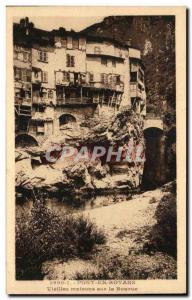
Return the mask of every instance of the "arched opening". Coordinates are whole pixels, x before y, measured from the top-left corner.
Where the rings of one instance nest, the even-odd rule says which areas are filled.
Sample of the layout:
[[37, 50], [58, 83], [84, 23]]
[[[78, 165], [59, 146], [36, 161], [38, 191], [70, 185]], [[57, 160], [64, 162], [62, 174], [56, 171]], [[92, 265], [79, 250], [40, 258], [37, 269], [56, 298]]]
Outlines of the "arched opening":
[[64, 114], [60, 116], [59, 119], [59, 123], [60, 127], [69, 123], [75, 123], [76, 121], [76, 119], [73, 115], [69, 114]]
[[157, 187], [166, 182], [166, 171], [165, 150], [165, 136], [163, 132], [164, 131], [158, 128], [152, 127], [145, 130], [144, 129], [145, 144], [146, 148], [145, 153], [146, 159], [144, 167], [144, 170], [142, 182], [142, 186], [144, 190], [152, 189]]
[[64, 114], [60, 116], [59, 119], [59, 124], [60, 130], [63, 130], [71, 128], [71, 130], [74, 126], [75, 123], [76, 125], [76, 119], [73, 115], [69, 114]]
[[22, 148], [29, 147], [38, 146], [38, 143], [35, 138], [30, 135], [26, 134], [19, 134], [21, 135], [17, 135], [15, 141], [15, 146], [16, 148], [20, 147]]

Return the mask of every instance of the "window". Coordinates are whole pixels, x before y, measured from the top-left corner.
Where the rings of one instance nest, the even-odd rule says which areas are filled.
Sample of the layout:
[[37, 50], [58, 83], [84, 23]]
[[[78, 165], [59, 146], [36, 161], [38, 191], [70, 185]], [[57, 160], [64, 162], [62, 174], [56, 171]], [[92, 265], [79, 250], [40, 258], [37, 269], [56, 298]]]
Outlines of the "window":
[[78, 39], [73, 39], [72, 41], [72, 45], [73, 49], [78, 49], [79, 47], [79, 43]]
[[94, 47], [94, 54], [100, 54], [101, 52], [101, 51], [100, 47], [96, 46], [98, 47]]
[[59, 100], [64, 99], [64, 90], [62, 86], [57, 86], [56, 91], [57, 99]]
[[94, 80], [94, 74], [92, 73], [90, 73], [90, 82], [93, 82]]
[[48, 72], [43, 71], [42, 74], [42, 82], [47, 83], [48, 81]]
[[116, 68], [114, 67], [116, 67], [116, 62], [114, 58], [112, 61], [112, 67]]
[[65, 82], [69, 82], [70, 80], [70, 73], [68, 72], [63, 72], [63, 81]]
[[131, 72], [130, 75], [130, 81], [132, 82], [136, 82], [137, 80], [137, 72]]
[[16, 79], [26, 82], [30, 82], [31, 80], [31, 71], [26, 69], [24, 69], [16, 68], [15, 71], [15, 79]]
[[39, 51], [38, 54], [38, 60], [42, 62], [48, 62], [48, 53], [44, 51]]
[[69, 67], [75, 67], [75, 57], [68, 54], [67, 53], [66, 60], [66, 66]]
[[105, 58], [101, 58], [101, 64], [105, 65], [106, 67], [107, 65], [107, 59]]
[[116, 78], [116, 84], [119, 85], [121, 80], [120, 79], [120, 75], [117, 75]]
[[30, 60], [30, 54], [27, 52], [14, 52], [14, 59], [15, 59], [25, 62], [29, 62]]

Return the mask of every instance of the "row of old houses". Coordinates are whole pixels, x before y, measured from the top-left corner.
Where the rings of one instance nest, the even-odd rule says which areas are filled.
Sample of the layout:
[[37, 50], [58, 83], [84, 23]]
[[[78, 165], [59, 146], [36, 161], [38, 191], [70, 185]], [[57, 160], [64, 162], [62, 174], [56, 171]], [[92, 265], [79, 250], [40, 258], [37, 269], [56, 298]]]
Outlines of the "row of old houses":
[[14, 86], [16, 122], [16, 134], [20, 136], [18, 140], [20, 144], [30, 143], [29, 135], [35, 138], [37, 142], [51, 135], [56, 135], [60, 134], [61, 126], [68, 123], [81, 122], [88, 117], [92, 117], [103, 112], [107, 115], [118, 111], [121, 106], [131, 107], [138, 114], [145, 115], [146, 111], [146, 97], [144, 79], [144, 67], [142, 63], [140, 50], [133, 48], [129, 44], [120, 42], [110, 38], [91, 36], [87, 36], [81, 32], [67, 31], [62, 28], [48, 32], [40, 29], [34, 28], [26, 17], [18, 23], [14, 23], [13, 29], [14, 73]]

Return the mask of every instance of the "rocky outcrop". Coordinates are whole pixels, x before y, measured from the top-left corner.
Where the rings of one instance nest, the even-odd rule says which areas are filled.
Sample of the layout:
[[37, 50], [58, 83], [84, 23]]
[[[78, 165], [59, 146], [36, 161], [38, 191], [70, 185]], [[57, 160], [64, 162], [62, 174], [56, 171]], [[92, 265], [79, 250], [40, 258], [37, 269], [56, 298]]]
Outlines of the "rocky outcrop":
[[[84, 133], [79, 139], [74, 141], [72, 136], [73, 145], [77, 147], [82, 146], [86, 147], [91, 155], [95, 145], [104, 146], [107, 152], [110, 146], [114, 146], [114, 149], [118, 149], [118, 147], [122, 147], [126, 148], [131, 141], [133, 149], [132, 157], [134, 159], [130, 162], [123, 162], [123, 156], [118, 163], [112, 159], [106, 162], [106, 156], [92, 160], [83, 160], [75, 161], [73, 157], [63, 160], [59, 159], [53, 163], [48, 163], [45, 159], [46, 148], [54, 142], [51, 139], [42, 145], [42, 147], [34, 147], [23, 149], [17, 149], [16, 154], [16, 188], [22, 188], [30, 190], [35, 188], [42, 189], [53, 192], [66, 192], [76, 194], [87, 192], [92, 192], [119, 189], [123, 189], [127, 190], [134, 189], [139, 187], [144, 165], [144, 161], [138, 162], [135, 153], [137, 145], [141, 145], [144, 149], [143, 126], [143, 122], [142, 117], [134, 114], [129, 109], [125, 109], [108, 119], [103, 115], [88, 120], [81, 124], [81, 129]], [[65, 140], [62, 136], [58, 137], [59, 145], [66, 145]]]

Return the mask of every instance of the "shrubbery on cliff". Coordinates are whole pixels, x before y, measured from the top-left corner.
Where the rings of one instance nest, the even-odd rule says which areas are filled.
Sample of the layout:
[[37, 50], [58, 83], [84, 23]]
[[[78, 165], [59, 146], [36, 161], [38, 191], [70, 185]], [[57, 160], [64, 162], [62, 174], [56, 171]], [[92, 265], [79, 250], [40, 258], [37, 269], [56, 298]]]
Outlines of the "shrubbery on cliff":
[[176, 198], [175, 194], [169, 194], [164, 196], [161, 200], [157, 207], [155, 215], [157, 220], [157, 223], [153, 226], [149, 237], [149, 241], [148, 248], [163, 252], [175, 257], [177, 256], [177, 228], [176, 205]]

